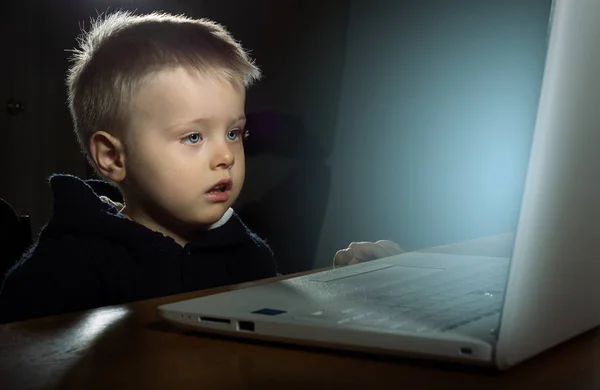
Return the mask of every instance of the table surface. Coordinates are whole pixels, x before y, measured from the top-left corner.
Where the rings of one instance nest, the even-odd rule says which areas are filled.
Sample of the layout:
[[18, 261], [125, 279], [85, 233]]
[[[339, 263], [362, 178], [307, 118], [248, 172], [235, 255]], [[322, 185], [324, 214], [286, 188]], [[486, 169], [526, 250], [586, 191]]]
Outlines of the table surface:
[[[154, 299], [130, 304], [4, 325], [0, 327], [0, 389], [46, 388], [51, 389], [178, 389], [322, 388], [339, 389], [395, 388], [412, 384], [421, 388], [446, 388], [450, 385], [457, 385], [463, 389], [536, 389], [541, 388], [564, 389], [600, 389], [600, 330], [591, 331], [503, 373], [486, 372], [478, 369], [443, 365], [428, 362], [280, 345], [265, 342], [240, 340], [185, 331], [161, 321], [156, 309], [158, 305], [266, 282], [259, 282]], [[481, 253], [481, 244], [470, 246], [476, 253]], [[457, 252], [455, 246], [439, 250]], [[493, 250], [504, 253], [497, 245], [492, 245]]]

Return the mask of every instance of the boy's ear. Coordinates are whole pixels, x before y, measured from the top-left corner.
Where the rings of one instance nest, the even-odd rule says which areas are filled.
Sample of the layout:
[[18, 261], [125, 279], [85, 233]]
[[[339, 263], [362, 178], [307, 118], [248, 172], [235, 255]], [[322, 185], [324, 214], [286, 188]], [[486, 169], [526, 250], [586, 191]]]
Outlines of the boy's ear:
[[106, 178], [116, 183], [123, 181], [126, 175], [124, 145], [119, 139], [104, 131], [98, 131], [91, 135], [89, 146], [90, 157], [94, 162], [99, 172]]

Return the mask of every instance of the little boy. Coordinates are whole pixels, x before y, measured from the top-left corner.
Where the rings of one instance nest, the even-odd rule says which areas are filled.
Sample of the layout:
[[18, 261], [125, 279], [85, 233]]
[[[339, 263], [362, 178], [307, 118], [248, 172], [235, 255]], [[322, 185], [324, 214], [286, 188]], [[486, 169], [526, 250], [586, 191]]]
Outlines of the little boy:
[[[68, 175], [55, 175], [49, 180], [54, 196], [54, 214], [40, 234], [37, 244], [7, 275], [0, 296], [0, 322], [8, 322], [123, 303], [276, 276], [277, 268], [269, 246], [246, 227], [231, 208], [243, 185], [245, 173], [243, 139], [246, 135], [244, 111], [246, 88], [260, 77], [260, 72], [243, 49], [223, 27], [213, 22], [163, 14], [136, 15], [119, 12], [96, 21], [89, 32], [82, 37], [68, 76], [69, 103], [77, 137], [83, 151], [98, 174], [105, 179], [84, 181]], [[337, 254], [336, 262], [343, 264], [398, 253], [400, 248], [388, 242], [358, 244]]]

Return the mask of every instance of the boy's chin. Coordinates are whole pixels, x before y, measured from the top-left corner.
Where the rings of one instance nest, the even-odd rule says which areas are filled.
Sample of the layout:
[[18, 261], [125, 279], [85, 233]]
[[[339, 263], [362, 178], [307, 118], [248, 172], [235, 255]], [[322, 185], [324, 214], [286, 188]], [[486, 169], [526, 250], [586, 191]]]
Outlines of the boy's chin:
[[224, 205], [218, 210], [210, 210], [210, 212], [199, 213], [199, 214], [193, 217], [187, 222], [200, 228], [207, 228], [213, 225], [221, 220], [225, 214], [229, 207]]

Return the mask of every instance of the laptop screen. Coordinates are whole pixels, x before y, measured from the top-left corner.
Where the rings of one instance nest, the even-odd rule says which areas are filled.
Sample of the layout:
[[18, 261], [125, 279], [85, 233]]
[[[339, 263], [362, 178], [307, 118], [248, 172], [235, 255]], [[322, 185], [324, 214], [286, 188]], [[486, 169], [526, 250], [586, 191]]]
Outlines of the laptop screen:
[[320, 237], [315, 267], [330, 265], [332, 253], [353, 241], [393, 240], [409, 251], [495, 236], [501, 237], [508, 257], [512, 249], [510, 238], [516, 228], [535, 123], [546, 54], [551, 1], [409, 1], [351, 2], [342, 85], [332, 152], [329, 161], [332, 173], [328, 204]]

